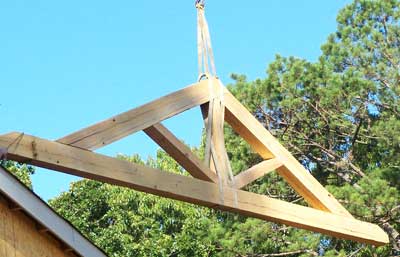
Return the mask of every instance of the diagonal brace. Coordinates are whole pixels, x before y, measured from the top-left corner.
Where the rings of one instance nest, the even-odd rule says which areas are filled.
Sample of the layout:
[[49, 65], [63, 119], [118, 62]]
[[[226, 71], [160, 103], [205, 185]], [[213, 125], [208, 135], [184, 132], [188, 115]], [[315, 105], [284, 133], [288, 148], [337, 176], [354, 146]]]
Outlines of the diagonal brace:
[[252, 167], [247, 170], [241, 172], [237, 175], [235, 177], [235, 187], [239, 189], [242, 188], [258, 179], [267, 174], [284, 165], [277, 159], [275, 157], [274, 159], [270, 159], [262, 162]]
[[194, 177], [203, 180], [213, 182], [217, 182], [218, 180], [216, 173], [212, 171], [193, 153], [189, 147], [188, 147], [172, 134], [166, 127], [159, 123], [148, 128], [143, 131], [150, 137], [173, 158], [187, 171]]

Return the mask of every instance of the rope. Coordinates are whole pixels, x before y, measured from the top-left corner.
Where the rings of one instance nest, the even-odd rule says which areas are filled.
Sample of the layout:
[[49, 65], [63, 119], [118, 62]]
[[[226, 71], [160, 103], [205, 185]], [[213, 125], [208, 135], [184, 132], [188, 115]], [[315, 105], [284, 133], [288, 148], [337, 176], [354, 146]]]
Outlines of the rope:
[[203, 74], [207, 74], [211, 77], [216, 77], [216, 70], [214, 60], [214, 58], [211, 41], [208, 24], [204, 14], [205, 0], [196, 0], [195, 4], [197, 11], [197, 35], [198, 41], [197, 39], [198, 55], [198, 66], [199, 78]]

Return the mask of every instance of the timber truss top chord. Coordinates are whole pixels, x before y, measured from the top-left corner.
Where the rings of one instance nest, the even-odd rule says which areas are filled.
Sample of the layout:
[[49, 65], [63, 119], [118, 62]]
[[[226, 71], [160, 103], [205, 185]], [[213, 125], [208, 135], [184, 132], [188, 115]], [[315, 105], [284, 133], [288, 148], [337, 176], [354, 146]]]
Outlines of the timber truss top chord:
[[[83, 177], [126, 187], [161, 196], [270, 221], [280, 223], [337, 237], [375, 245], [382, 245], [388, 243], [388, 236], [379, 226], [357, 220], [284, 148], [222, 84], [220, 80], [214, 77], [200, 81], [193, 85], [74, 133], [55, 141], [51, 141], [15, 132], [0, 136], [0, 148], [7, 149], [9, 159]], [[195, 178], [166, 172], [95, 153], [92, 151], [142, 130], [150, 137]], [[160, 122], [199, 105], [202, 111], [206, 129], [206, 152], [204, 160], [199, 159], [191, 150], [170, 132]], [[223, 129], [225, 121], [265, 160], [259, 164], [233, 177], [225, 147]], [[311, 207], [297, 205], [262, 195], [248, 192], [240, 189], [275, 169]]]

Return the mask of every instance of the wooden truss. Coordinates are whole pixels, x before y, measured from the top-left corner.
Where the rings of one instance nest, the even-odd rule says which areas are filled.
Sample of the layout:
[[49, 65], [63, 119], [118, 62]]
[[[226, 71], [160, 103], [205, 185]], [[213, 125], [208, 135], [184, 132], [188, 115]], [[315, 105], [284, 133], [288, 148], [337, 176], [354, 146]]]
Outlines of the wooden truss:
[[[337, 237], [375, 245], [382, 245], [388, 243], [388, 237], [384, 231], [376, 225], [354, 219], [348, 211], [271, 135], [221, 83], [217, 78], [209, 78], [181, 90], [119, 115], [74, 133], [55, 141], [51, 141], [15, 132], [0, 136], [0, 147], [7, 150], [9, 159], [87, 178], [130, 188], [157, 195], [243, 215], [280, 223]], [[95, 153], [93, 151], [141, 130], [142, 130], [157, 143], [186, 170], [191, 174], [194, 178], [166, 172]], [[206, 156], [204, 160], [200, 159], [165, 127], [160, 122], [196, 106], [201, 106], [206, 128]], [[225, 121], [265, 160], [259, 164], [233, 177], [231, 171], [229, 160], [225, 149], [223, 129]], [[306, 207], [241, 190], [245, 186], [275, 169], [311, 207]]]

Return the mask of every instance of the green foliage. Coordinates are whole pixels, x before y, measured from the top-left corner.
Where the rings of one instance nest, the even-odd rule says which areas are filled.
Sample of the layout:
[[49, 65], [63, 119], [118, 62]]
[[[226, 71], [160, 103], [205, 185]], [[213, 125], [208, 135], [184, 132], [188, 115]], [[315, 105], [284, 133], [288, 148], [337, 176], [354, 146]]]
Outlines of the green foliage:
[[[205, 238], [207, 234], [212, 210], [196, 207], [182, 202], [174, 201], [135, 191], [88, 180], [83, 180], [72, 184], [70, 190], [49, 202], [61, 215], [67, 218], [95, 243], [101, 247], [111, 256], [207, 256], [211, 248], [207, 243], [191, 239], [195, 238]], [[161, 168], [166, 171], [181, 173], [182, 171], [173, 160], [160, 150], [156, 160], [149, 160], [146, 165]], [[138, 156], [129, 157], [125, 156], [119, 157], [131, 162], [142, 163]]]
[[[400, 1], [355, 1], [340, 12], [338, 16], [338, 31], [330, 36], [327, 43], [322, 46], [323, 54], [316, 63], [292, 57], [286, 58], [279, 56], [268, 67], [267, 78], [249, 82], [241, 75], [234, 75], [235, 84], [230, 87], [234, 93], [275, 136], [311, 171], [313, 175], [347, 205], [348, 209], [357, 217], [381, 225], [391, 237], [391, 245], [379, 248], [365, 247], [352, 243], [330, 239], [320, 246], [326, 255], [355, 254], [352, 256], [385, 256], [398, 255], [400, 246], [399, 228], [400, 212], [399, 187], [400, 179], [399, 150], [400, 122], [399, 88], [400, 80]], [[247, 189], [266, 192], [260, 188], [269, 188], [266, 193], [274, 197], [285, 198], [280, 194], [270, 193], [272, 189], [287, 193], [284, 183], [278, 186], [271, 177], [267, 177]], [[237, 150], [237, 144], [228, 147], [234, 154]]]
[[[248, 82], [244, 75], [232, 75], [235, 83], [228, 87], [263, 125], [283, 143], [307, 169], [341, 201], [355, 217], [380, 225], [389, 235], [391, 242], [388, 246], [376, 248], [288, 227], [161, 198], [118, 187], [85, 180], [72, 184], [70, 190], [51, 201], [51, 205], [97, 244], [113, 256], [246, 256], [259, 257], [277, 253], [298, 257], [315, 256], [400, 256], [400, 250], [400, 105], [400, 2], [396, 0], [356, 0], [338, 13], [338, 28], [322, 47], [322, 54], [316, 63], [296, 58], [279, 56], [268, 66], [266, 78]], [[307, 204], [276, 174], [270, 174], [248, 186], [247, 190], [301, 204]], [[237, 173], [259, 162], [260, 158], [227, 126], [226, 131], [227, 148], [234, 172]], [[186, 175], [185, 171], [163, 152], [159, 151], [156, 158], [147, 160], [145, 164], [168, 171]], [[125, 160], [143, 164], [139, 157], [120, 156]]]
[[30, 176], [30, 175], [34, 174], [34, 168], [25, 164], [22, 164], [10, 161], [4, 161], [3, 160], [2, 165], [4, 167], [14, 175], [23, 183], [32, 190], [33, 186], [32, 188], [32, 182]]

